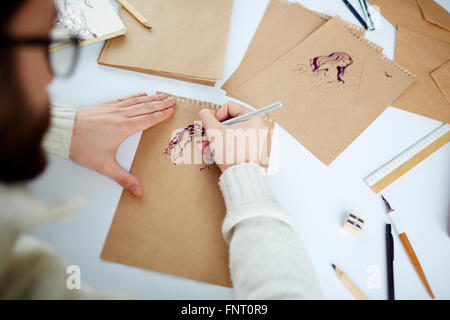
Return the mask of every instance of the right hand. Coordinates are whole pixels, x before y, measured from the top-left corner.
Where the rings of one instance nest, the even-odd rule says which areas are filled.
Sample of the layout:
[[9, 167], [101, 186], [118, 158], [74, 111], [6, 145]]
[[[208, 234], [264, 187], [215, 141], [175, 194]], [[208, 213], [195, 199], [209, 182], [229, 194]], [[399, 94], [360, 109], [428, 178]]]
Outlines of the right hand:
[[[261, 116], [254, 117], [249, 120], [231, 125], [223, 125], [221, 122], [241, 115], [253, 111], [246, 107], [232, 101], [228, 101], [217, 111], [206, 109], [202, 109], [199, 113], [199, 115], [206, 133], [202, 140], [201, 149], [204, 150], [209, 146], [211, 147], [212, 155], [220, 170], [223, 172], [228, 168], [236, 164], [243, 162], [253, 162], [257, 164], [261, 164], [263, 155], [263, 150], [267, 140], [268, 127]], [[249, 134], [251, 136], [256, 138], [249, 138]], [[237, 138], [230, 139], [233, 136]]]

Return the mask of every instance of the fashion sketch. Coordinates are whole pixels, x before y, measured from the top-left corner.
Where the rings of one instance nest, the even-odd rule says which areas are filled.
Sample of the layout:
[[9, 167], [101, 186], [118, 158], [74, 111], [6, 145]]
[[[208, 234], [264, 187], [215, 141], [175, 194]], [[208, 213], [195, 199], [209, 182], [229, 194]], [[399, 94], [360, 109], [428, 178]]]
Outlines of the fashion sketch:
[[68, 0], [56, 0], [55, 2], [58, 12], [55, 24], [57, 26], [68, 30], [72, 36], [78, 36], [81, 41], [91, 38], [95, 38], [98, 36], [89, 28], [82, 6], [88, 9], [93, 9], [94, 8], [91, 3], [91, 0], [85, 0], [82, 2], [75, 2]]
[[297, 64], [292, 70], [315, 77], [318, 80], [319, 84], [346, 84], [345, 77], [346, 69], [352, 65], [353, 61], [350, 55], [344, 52], [334, 52], [330, 54], [322, 56], [317, 56], [310, 59], [309, 65], [303, 64]]

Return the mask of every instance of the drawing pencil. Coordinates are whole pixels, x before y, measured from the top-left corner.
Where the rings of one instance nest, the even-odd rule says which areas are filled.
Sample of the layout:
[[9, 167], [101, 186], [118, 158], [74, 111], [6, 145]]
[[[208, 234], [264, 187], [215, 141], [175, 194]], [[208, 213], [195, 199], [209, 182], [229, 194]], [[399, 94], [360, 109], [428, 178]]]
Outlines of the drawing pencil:
[[387, 270], [388, 292], [388, 300], [395, 300], [394, 285], [393, 263], [394, 259], [394, 246], [393, 239], [391, 231], [391, 224], [386, 224], [386, 228], [385, 232], [386, 238], [386, 244], [387, 266]]
[[339, 279], [344, 285], [352, 294], [356, 299], [361, 300], [368, 300], [368, 299], [364, 294], [348, 276], [341, 270], [333, 264], [332, 263], [332, 268], [334, 269], [336, 274]]
[[387, 200], [386, 200], [382, 194], [382, 198], [385, 204], [387, 210], [387, 214], [403, 245], [415, 269], [426, 288], [431, 297], [434, 299], [434, 295], [428, 282], [418, 259], [404, 230], [399, 217], [397, 213], [393, 210]]
[[122, 6], [124, 8], [138, 21], [145, 27], [151, 30], [152, 28], [147, 19], [134, 7], [126, 0], [117, 0]]
[[359, 0], [361, 6], [364, 13], [366, 17], [366, 21], [368, 21], [370, 26], [369, 25], [369, 30], [375, 30], [374, 22], [373, 21], [367, 4], [367, 0]]
[[368, 29], [368, 25], [367, 24], [364, 20], [354, 8], [348, 1], [349, 0], [343, 0], [344, 3], [352, 13], [363, 26], [366, 30]]

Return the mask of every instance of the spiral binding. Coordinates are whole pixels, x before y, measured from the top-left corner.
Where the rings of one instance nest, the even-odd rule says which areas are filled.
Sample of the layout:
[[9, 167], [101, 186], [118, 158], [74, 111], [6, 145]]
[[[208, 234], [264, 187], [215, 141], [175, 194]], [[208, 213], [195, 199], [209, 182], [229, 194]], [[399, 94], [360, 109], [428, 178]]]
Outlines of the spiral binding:
[[[353, 36], [363, 43], [366, 46], [370, 49], [375, 51], [380, 57], [383, 61], [391, 65], [396, 68], [400, 71], [404, 73], [408, 76], [414, 79], [417, 77], [414, 74], [404, 67], [393, 61], [381, 52], [383, 50], [380, 46], [365, 38], [358, 35], [353, 32], [350, 32]], [[347, 27], [347, 23], [340, 17], [337, 14], [336, 19], [342, 23], [343, 23], [344, 27]], [[347, 28], [350, 31], [349, 29]]]
[[[283, 3], [290, 6], [295, 5], [300, 7], [305, 11], [317, 17], [322, 18], [326, 20], [329, 20], [333, 18], [332, 16], [325, 14], [312, 10], [301, 4], [297, 2], [291, 2], [287, 0], [278, 0], [278, 2]], [[364, 34], [365, 30], [364, 28], [352, 23], [344, 21], [347, 26], [348, 24], [348, 28], [357, 33], [358, 34]]]
[[[219, 104], [217, 104], [200, 100], [195, 99], [181, 96], [177, 96], [169, 93], [163, 92], [159, 92], [158, 90], [157, 94], [164, 94], [168, 96], [169, 97], [173, 97], [175, 98], [177, 102], [186, 103], [199, 106], [202, 108], [206, 108], [215, 110], [219, 110], [222, 106]], [[266, 122], [267, 121], [271, 123], [275, 120], [272, 118], [266, 115], [262, 116]]]
[[[295, 5], [300, 7], [310, 14], [314, 15], [314, 16], [322, 18], [326, 20], [331, 20], [333, 17], [326, 14], [315, 11], [309, 9], [303, 5], [297, 2], [291, 2], [287, 0], [279, 0], [277, 1], [290, 6]], [[340, 19], [348, 31], [361, 40], [361, 36], [363, 36], [366, 30], [362, 27], [344, 20], [337, 15], [336, 17]], [[381, 53], [384, 48], [375, 43], [367, 39], [363, 38], [366, 42], [367, 45], [378, 53]], [[405, 69], [407, 74], [409, 72], [413, 77], [413, 74]], [[404, 69], [404, 68], [399, 65], [400, 69]], [[394, 63], [396, 62], [391, 61]]]

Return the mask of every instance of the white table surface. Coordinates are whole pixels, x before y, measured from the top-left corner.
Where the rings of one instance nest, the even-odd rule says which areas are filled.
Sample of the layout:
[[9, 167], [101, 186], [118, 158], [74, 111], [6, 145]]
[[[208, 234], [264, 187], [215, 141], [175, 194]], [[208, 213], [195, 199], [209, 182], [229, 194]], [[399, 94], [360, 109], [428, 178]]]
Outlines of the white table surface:
[[[329, 299], [353, 299], [351, 295], [335, 276], [330, 267], [331, 261], [343, 269], [371, 299], [386, 299], [386, 262], [384, 230], [387, 220], [382, 202], [363, 182], [363, 178], [440, 125], [437, 121], [390, 107], [327, 168], [281, 128], [279, 137], [280, 165], [277, 173], [269, 177], [271, 189], [298, 224], [301, 238], [311, 257], [325, 297]], [[73, 219], [41, 227], [33, 234], [49, 243], [61, 254], [67, 264], [81, 266], [81, 280], [97, 289], [123, 292], [134, 298], [157, 299], [230, 299], [235, 296], [230, 289], [100, 260], [99, 256], [117, 205], [122, 189], [112, 181], [67, 159], [51, 156], [49, 166], [45, 173], [31, 185], [31, 189], [44, 199], [55, 201], [82, 195], [88, 202]], [[407, 232], [437, 299], [450, 299], [450, 238], [449, 234], [450, 188], [450, 145], [447, 144], [383, 192], [401, 216]], [[101, 66], [96, 62], [104, 43], [98, 43], [82, 49], [79, 66], [73, 77], [67, 80], [57, 79], [48, 90], [54, 102], [80, 106], [93, 104], [143, 91], [150, 93], [159, 90], [218, 103], [229, 100], [220, 88], [224, 81], [219, 81], [215, 88]], [[269, 0], [235, 0], [225, 66], [224, 79], [228, 78], [238, 66], [265, 10]], [[398, 239], [395, 235], [395, 286], [397, 299], [430, 299]], [[332, 15], [338, 14], [348, 21], [358, 23], [340, 0], [302, 0], [301, 3], [312, 9]], [[383, 19], [381, 29], [367, 33], [367, 38], [383, 46], [386, 55], [393, 59], [395, 44], [395, 28]], [[354, 237], [341, 230], [342, 219], [350, 211], [366, 219], [366, 227], [362, 235]], [[119, 161], [126, 169], [130, 167], [140, 136], [136, 134], [125, 141], [117, 152]], [[449, 9], [450, 0], [440, 0], [439, 3]], [[355, 0], [353, 4], [359, 9]]]

